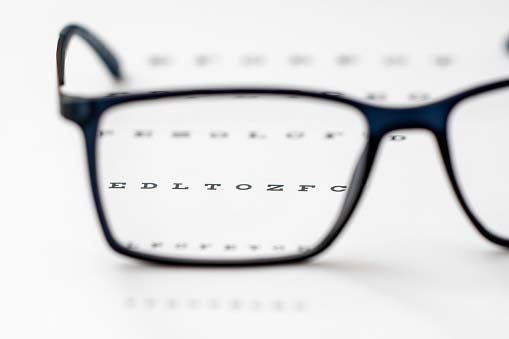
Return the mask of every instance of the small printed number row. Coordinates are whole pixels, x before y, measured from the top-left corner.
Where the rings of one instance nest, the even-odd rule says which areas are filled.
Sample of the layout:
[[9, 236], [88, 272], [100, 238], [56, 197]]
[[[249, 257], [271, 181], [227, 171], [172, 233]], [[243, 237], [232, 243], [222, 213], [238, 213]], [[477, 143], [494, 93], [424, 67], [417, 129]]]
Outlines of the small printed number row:
[[205, 299], [191, 298], [154, 298], [150, 297], [144, 298], [134, 298], [130, 297], [125, 299], [124, 304], [125, 307], [132, 310], [138, 309], [145, 310], [166, 309], [172, 311], [180, 311], [184, 310], [193, 311], [218, 311], [222, 310], [233, 311], [255, 311], [286, 312], [284, 311], [299, 312], [306, 311], [309, 307], [303, 300], [282, 300], [278, 299], [274, 300], [245, 299], [235, 298], [229, 299], [209, 298]]
[[[317, 58], [312, 55], [303, 53], [297, 53], [286, 56], [283, 60], [289, 67], [297, 67], [312, 66], [316, 64]], [[271, 64], [271, 59], [262, 54], [254, 53], [241, 56], [237, 59], [239, 65], [246, 67], [261, 67]], [[217, 54], [207, 53], [201, 53], [190, 58], [192, 65], [203, 68], [216, 65], [222, 63], [223, 57]], [[378, 59], [381, 65], [385, 67], [402, 67], [411, 65], [411, 60], [408, 56], [399, 54], [381, 56]], [[334, 64], [341, 67], [352, 66], [356, 66], [361, 64], [367, 59], [355, 54], [352, 53], [348, 54], [341, 54], [329, 59]], [[177, 63], [177, 58], [163, 54], [152, 54], [147, 59], [148, 66], [155, 67], [170, 66]], [[440, 54], [442, 55], [432, 55], [428, 56], [428, 65], [441, 68], [445, 68], [453, 65], [455, 58], [450, 55]]]
[[[181, 251], [189, 251], [196, 250], [203, 251], [218, 250], [226, 252], [246, 251], [255, 252], [265, 250], [276, 252], [293, 251], [304, 252], [310, 249], [309, 246], [300, 245], [294, 246], [290, 246], [282, 244], [263, 245], [254, 243], [242, 245], [233, 243], [215, 244], [204, 242], [195, 244], [191, 244], [187, 242], [166, 243], [159, 241], [154, 241], [147, 244], [148, 248], [155, 249], [171, 249]], [[133, 250], [137, 250], [142, 248], [140, 244], [133, 242], [127, 242], [126, 248]]]

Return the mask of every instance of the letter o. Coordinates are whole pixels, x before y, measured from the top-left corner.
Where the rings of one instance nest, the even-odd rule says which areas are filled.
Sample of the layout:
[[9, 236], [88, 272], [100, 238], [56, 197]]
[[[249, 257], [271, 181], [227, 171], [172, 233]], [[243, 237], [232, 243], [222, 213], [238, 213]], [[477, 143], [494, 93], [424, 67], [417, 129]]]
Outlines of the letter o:
[[252, 188], [252, 185], [248, 184], [240, 184], [236, 186], [236, 189], [241, 190], [248, 190]]

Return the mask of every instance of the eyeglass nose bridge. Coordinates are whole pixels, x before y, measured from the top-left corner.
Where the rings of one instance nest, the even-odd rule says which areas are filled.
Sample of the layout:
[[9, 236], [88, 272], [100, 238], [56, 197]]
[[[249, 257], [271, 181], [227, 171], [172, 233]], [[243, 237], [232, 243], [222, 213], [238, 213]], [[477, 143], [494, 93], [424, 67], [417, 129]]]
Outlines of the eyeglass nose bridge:
[[371, 135], [377, 137], [381, 137], [387, 133], [399, 129], [425, 129], [437, 134], [441, 134], [445, 132], [447, 119], [448, 114], [451, 108], [451, 104], [446, 101], [444, 102], [438, 102], [422, 106], [394, 108], [395, 107], [370, 107], [364, 108], [369, 124]]

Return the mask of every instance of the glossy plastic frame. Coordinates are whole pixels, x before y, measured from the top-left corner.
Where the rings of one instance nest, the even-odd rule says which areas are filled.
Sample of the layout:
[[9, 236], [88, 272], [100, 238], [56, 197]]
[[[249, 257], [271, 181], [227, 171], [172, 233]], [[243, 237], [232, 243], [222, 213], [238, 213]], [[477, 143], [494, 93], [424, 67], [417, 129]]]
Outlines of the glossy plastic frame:
[[[483, 236], [494, 243], [509, 248], [509, 240], [497, 236], [484, 227], [464, 199], [454, 173], [448, 144], [447, 131], [448, 118], [452, 109], [462, 100], [472, 96], [503, 87], [509, 86], [509, 79], [504, 80], [473, 88], [435, 102], [415, 107], [395, 108], [378, 106], [356, 100], [335, 92], [321, 92], [292, 89], [270, 88], [235, 88], [156, 91], [132, 93], [118, 93], [100, 97], [87, 98], [65, 95], [60, 88], [64, 84], [65, 56], [69, 41], [75, 35], [79, 36], [88, 43], [97, 54], [115, 79], [121, 80], [122, 74], [118, 60], [97, 37], [79, 25], [69, 25], [61, 31], [57, 49], [57, 67], [61, 115], [79, 125], [84, 133], [91, 187], [99, 219], [105, 236], [111, 248], [120, 253], [131, 257], [152, 262], [180, 265], [254, 265], [296, 262], [310, 258], [325, 250], [338, 236], [349, 220], [358, 202], [366, 183], [376, 155], [378, 147], [384, 135], [396, 129], [423, 129], [431, 131], [435, 137], [449, 178], [459, 202], [473, 224]], [[242, 94], [288, 96], [297, 96], [351, 105], [363, 114], [368, 123], [369, 134], [366, 146], [356, 166], [343, 207], [331, 231], [321, 243], [314, 248], [304, 253], [278, 258], [251, 259], [242, 261], [224, 260], [201, 260], [165, 257], [137, 252], [120, 245], [111, 234], [101, 201], [97, 182], [96, 159], [96, 139], [100, 117], [105, 111], [114, 106], [131, 102], [166, 98], [190, 96], [231, 95]]]

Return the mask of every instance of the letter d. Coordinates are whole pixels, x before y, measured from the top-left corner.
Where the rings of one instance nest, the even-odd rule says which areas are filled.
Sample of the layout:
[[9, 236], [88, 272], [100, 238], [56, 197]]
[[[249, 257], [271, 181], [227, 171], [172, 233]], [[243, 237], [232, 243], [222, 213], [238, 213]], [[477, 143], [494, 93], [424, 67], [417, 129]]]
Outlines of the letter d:
[[153, 189], [157, 187], [157, 184], [153, 183], [151, 183], [143, 182], [141, 187], [139, 188], [142, 189]]

